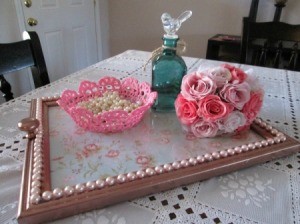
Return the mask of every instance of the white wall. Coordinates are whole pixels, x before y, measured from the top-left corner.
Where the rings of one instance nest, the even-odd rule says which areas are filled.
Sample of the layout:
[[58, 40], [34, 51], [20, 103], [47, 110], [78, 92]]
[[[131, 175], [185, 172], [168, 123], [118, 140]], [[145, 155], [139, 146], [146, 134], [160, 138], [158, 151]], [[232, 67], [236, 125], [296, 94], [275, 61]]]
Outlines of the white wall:
[[[251, 0], [146, 0], [99, 0], [101, 34], [103, 58], [106, 58], [122, 52], [128, 49], [134, 49], [151, 51], [161, 45], [161, 38], [163, 34], [163, 30], [160, 18], [163, 12], [168, 12], [174, 17], [186, 10], [193, 10], [193, 16], [183, 24], [179, 32], [180, 37], [188, 43], [188, 50], [185, 55], [205, 58], [207, 42], [208, 38], [218, 33], [235, 34], [240, 35], [242, 22], [242, 17], [248, 16]], [[0, 0], [0, 42], [13, 42], [21, 39], [16, 12], [14, 4], [14, 0]], [[300, 0], [288, 0], [287, 5], [283, 10], [281, 20], [289, 23], [300, 24]], [[258, 21], [269, 21], [273, 19], [275, 9], [274, 4], [274, 0], [260, 0], [258, 14]], [[27, 77], [22, 74], [15, 74], [13, 78], [8, 78], [13, 86], [15, 95], [17, 96], [30, 90], [30, 83]]]
[[108, 2], [110, 0], [98, 0], [99, 2], [100, 20], [100, 31], [102, 46], [101, 45], [102, 53], [102, 59], [108, 58], [110, 55], [109, 33], [110, 33], [109, 21]]
[[[172, 17], [179, 16], [180, 13], [186, 10], [192, 10], [193, 14], [191, 18], [183, 24], [178, 35], [188, 43], [188, 50], [185, 55], [197, 57], [205, 58], [206, 52], [207, 40], [212, 36], [218, 33], [233, 34], [240, 35], [242, 26], [242, 18], [249, 15], [251, 0], [156, 0], [109, 0], [110, 41], [111, 51], [111, 55], [117, 54], [129, 49], [134, 49], [151, 51], [160, 46], [163, 30], [160, 18], [162, 13], [166, 12], [170, 13]], [[300, 0], [288, 0], [287, 7], [283, 9], [282, 16], [282, 21], [300, 24], [300, 19], [299, 15], [300, 7]], [[258, 21], [272, 21], [275, 11], [274, 0], [260, 0], [258, 14]]]

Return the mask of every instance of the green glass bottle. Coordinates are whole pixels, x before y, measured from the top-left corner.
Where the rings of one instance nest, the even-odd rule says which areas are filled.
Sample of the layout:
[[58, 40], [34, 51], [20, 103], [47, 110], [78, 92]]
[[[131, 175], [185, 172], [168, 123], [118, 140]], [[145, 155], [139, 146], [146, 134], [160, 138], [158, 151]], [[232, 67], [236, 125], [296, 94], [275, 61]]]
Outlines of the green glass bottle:
[[181, 89], [181, 84], [183, 76], [187, 73], [187, 68], [185, 63], [181, 56], [176, 54], [177, 47], [177, 43], [179, 39], [176, 33], [179, 29], [182, 23], [192, 16], [192, 11], [185, 11], [177, 18], [173, 18], [167, 13], [163, 13], [161, 17], [162, 22], [165, 33], [163, 38], [163, 42], [162, 51], [153, 58], [152, 63], [152, 90], [157, 92], [158, 96], [155, 102], [152, 107], [152, 110], [159, 112], [167, 112], [175, 110], [174, 103]]
[[182, 79], [187, 72], [187, 68], [185, 63], [181, 56], [177, 55], [176, 52], [177, 42], [179, 38], [173, 38], [163, 37], [163, 49], [162, 53], [158, 55], [153, 59], [152, 64], [152, 90], [158, 92], [158, 97], [152, 107], [153, 111], [164, 112], [175, 111], [174, 102], [180, 92]]

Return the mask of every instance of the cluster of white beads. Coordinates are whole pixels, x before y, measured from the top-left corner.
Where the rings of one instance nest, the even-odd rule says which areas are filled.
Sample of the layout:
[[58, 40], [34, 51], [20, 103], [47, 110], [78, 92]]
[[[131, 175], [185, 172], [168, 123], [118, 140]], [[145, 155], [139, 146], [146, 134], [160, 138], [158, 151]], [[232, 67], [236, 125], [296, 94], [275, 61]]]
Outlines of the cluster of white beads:
[[102, 97], [96, 97], [92, 98], [87, 101], [85, 101], [78, 103], [78, 106], [81, 107], [85, 108], [89, 110], [96, 115], [106, 111], [119, 110], [123, 110], [129, 113], [131, 112], [142, 105], [143, 104], [139, 101], [134, 103], [129, 100], [126, 99], [119, 95], [119, 93], [115, 91], [108, 91], [104, 93]]

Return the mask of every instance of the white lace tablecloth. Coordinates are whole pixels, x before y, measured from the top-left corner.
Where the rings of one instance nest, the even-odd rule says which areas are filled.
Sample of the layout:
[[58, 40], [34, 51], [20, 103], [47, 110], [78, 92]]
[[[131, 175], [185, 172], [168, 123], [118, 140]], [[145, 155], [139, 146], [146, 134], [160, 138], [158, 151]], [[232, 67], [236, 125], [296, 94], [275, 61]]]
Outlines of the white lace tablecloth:
[[[115, 205], [110, 207], [81, 214], [53, 222], [54, 223], [112, 223], [116, 224], [153, 223], [270, 223], [300, 223], [300, 153], [225, 175], [178, 188]], [[147, 52], [129, 50], [121, 54], [103, 61], [22, 96], [10, 102], [0, 105], [1, 118], [0, 123], [0, 223], [17, 223], [16, 217], [18, 204], [22, 169], [26, 144], [25, 134], [17, 129], [17, 122], [23, 118], [28, 117], [29, 113], [30, 100], [37, 97], [59, 95], [66, 89], [72, 89], [77, 90], [79, 83], [83, 80], [88, 79], [94, 81], [105, 75], [110, 75], [120, 78], [133, 76], [142, 81], [151, 82], [150, 64], [144, 72], [142, 68], [151, 54]], [[246, 70], [252, 68], [253, 74], [259, 78], [266, 91], [263, 108], [260, 117], [272, 124], [274, 127], [299, 140], [300, 118], [300, 73], [296, 72], [241, 65], [237, 65]], [[185, 60], [189, 71], [215, 66], [222, 62], [186, 57]]]

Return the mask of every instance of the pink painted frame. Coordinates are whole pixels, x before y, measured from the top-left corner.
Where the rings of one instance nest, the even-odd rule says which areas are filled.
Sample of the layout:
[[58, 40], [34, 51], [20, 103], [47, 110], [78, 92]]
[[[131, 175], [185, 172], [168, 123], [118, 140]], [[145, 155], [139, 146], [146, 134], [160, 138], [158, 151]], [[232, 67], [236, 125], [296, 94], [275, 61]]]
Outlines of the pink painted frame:
[[[294, 153], [300, 150], [300, 143], [288, 136], [278, 131], [264, 122], [260, 120], [253, 124], [251, 129], [266, 139], [261, 146], [250, 143], [247, 150], [240, 149], [234, 150], [234, 155], [230, 155], [231, 151], [217, 152], [212, 154], [164, 165], [158, 169], [153, 167], [148, 168], [143, 171], [134, 173], [135, 177], [131, 181], [129, 175], [126, 176], [128, 181], [122, 182], [117, 177], [113, 177], [100, 183], [95, 182], [85, 183], [85, 191], [79, 192], [74, 188], [74, 192], [68, 195], [63, 188], [62, 196], [54, 198], [51, 186], [49, 153], [48, 114], [49, 107], [57, 106], [56, 102], [58, 98], [52, 97], [39, 99], [33, 100], [31, 106], [30, 117], [35, 117], [40, 121], [41, 125], [35, 139], [29, 139], [25, 157], [22, 179], [18, 216], [18, 222], [31, 224], [54, 220], [70, 216], [95, 209], [101, 208], [124, 201], [144, 196], [213, 177], [255, 165]], [[33, 175], [36, 167], [41, 167], [40, 171], [41, 175], [38, 182], [40, 183], [38, 194], [35, 192], [33, 184], [34, 180]], [[42, 160], [38, 163], [36, 150], [42, 151]], [[32, 200], [33, 196], [33, 191], [37, 199], [36, 201]], [[48, 199], [45, 191], [51, 195]], [[180, 165], [177, 168], [174, 164]]]

